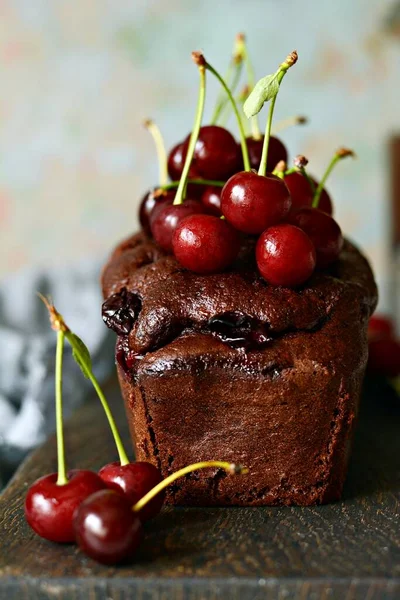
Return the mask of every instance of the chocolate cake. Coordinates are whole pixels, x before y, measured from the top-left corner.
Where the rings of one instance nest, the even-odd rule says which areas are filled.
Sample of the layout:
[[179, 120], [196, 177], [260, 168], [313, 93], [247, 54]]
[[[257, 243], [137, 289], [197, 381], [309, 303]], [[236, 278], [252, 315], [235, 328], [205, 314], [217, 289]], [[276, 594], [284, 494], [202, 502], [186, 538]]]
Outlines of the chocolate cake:
[[361, 386], [367, 358], [367, 322], [376, 305], [377, 292], [372, 272], [365, 257], [347, 240], [337, 261], [324, 271], [316, 271], [304, 285], [295, 289], [269, 285], [258, 273], [254, 256], [254, 241], [247, 241], [235, 263], [224, 273], [200, 275], [182, 268], [174, 257], [163, 252], [143, 231], [118, 246], [104, 270], [102, 279], [104, 299], [103, 314], [106, 323], [118, 333], [116, 349], [117, 367], [137, 459], [155, 464], [164, 477], [186, 465], [200, 460], [219, 459], [245, 464], [250, 473], [242, 477], [226, 477], [222, 471], [202, 471], [180, 480], [167, 490], [167, 502], [174, 504], [199, 505], [311, 505], [339, 499], [342, 491], [359, 403]]

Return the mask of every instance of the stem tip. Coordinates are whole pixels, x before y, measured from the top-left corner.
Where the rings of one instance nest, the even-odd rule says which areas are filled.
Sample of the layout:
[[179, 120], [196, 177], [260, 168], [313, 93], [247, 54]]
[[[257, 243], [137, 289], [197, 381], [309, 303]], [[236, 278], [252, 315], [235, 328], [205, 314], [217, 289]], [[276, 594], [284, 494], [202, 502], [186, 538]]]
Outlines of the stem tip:
[[68, 326], [66, 325], [62, 316], [56, 309], [50, 298], [47, 298], [39, 292], [37, 292], [38, 297], [40, 298], [45, 305], [49, 313], [50, 323], [53, 330], [57, 332], [61, 331], [66, 334], [69, 330]]
[[298, 58], [298, 54], [296, 50], [294, 50], [287, 56], [284, 62], [288, 65], [289, 68], [295, 64], [297, 62]]
[[300, 169], [306, 167], [309, 161], [308, 160], [304, 155], [297, 155], [293, 161], [295, 166], [296, 167]]
[[206, 60], [202, 52], [200, 51], [193, 51], [191, 56], [194, 63], [198, 66], [205, 67], [206, 65]]
[[336, 156], [340, 158], [343, 158], [351, 156], [351, 157], [356, 158], [356, 155], [354, 151], [350, 149], [344, 147], [340, 147], [336, 152]]

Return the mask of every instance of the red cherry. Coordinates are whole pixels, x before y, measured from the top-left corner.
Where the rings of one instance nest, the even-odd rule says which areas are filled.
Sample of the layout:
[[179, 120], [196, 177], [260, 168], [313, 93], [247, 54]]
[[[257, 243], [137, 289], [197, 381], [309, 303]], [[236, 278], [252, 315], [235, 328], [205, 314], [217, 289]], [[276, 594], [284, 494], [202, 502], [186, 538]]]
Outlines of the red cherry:
[[155, 195], [157, 188], [154, 188], [145, 194], [142, 199], [139, 209], [139, 220], [142, 227], [145, 232], [149, 234], [151, 233], [150, 222], [150, 216], [156, 206], [158, 207], [162, 206], [166, 203], [172, 203], [175, 196], [175, 191], [167, 191], [159, 195]]
[[[312, 206], [313, 198], [313, 191], [306, 177], [300, 172], [296, 172], [285, 175], [284, 180], [289, 190], [292, 200], [292, 206], [291, 213], [301, 208]], [[319, 202], [319, 209], [332, 216], [333, 210], [331, 199], [325, 189], [323, 190]], [[319, 184], [312, 178], [311, 178], [316, 187]]]
[[343, 246], [343, 239], [341, 230], [338, 224], [332, 217], [318, 209], [312, 208], [303, 208], [294, 213], [289, 216], [289, 222], [303, 230], [312, 241], [316, 250], [317, 267], [321, 268], [325, 268], [337, 259]]
[[400, 343], [394, 339], [384, 338], [370, 339], [369, 346], [368, 372], [381, 375], [388, 377], [396, 377], [400, 375]]
[[205, 207], [200, 203], [194, 200], [186, 200], [184, 203], [176, 205], [167, 204], [161, 208], [156, 212], [155, 216], [151, 215], [151, 228], [154, 239], [161, 248], [167, 252], [172, 252], [172, 240], [174, 231], [180, 222], [186, 217], [190, 215], [205, 212]]
[[[168, 156], [167, 166], [168, 170], [168, 174], [172, 181], [178, 181], [180, 178], [182, 173], [186, 155], [187, 147], [185, 151], [183, 149], [186, 139], [185, 141], [177, 144], [173, 147]], [[199, 176], [192, 162], [189, 172], [189, 178], [195, 178]]]
[[129, 501], [122, 495], [112, 490], [103, 490], [92, 495], [82, 503], [76, 513], [74, 520], [74, 528], [76, 541], [80, 548], [86, 555], [103, 564], [116, 564], [132, 556], [139, 546], [143, 536], [142, 524], [138, 516], [132, 511]]
[[263, 232], [257, 243], [256, 250], [257, 266], [262, 276], [272, 285], [293, 287], [304, 283], [313, 273], [316, 263], [316, 253], [313, 244], [308, 236], [300, 229], [290, 224], [282, 224], [271, 227]]
[[222, 188], [215, 186], [207, 186], [204, 190], [201, 197], [201, 201], [207, 209], [207, 213], [212, 214], [216, 216], [221, 216], [221, 196]]
[[393, 320], [389, 317], [382, 315], [375, 315], [370, 318], [368, 326], [368, 335], [369, 339], [392, 339], [395, 335], [395, 326]]
[[[267, 163], [267, 171], [272, 172], [281, 160], [287, 162], [288, 156], [286, 148], [282, 142], [278, 138], [271, 136], [269, 140]], [[248, 149], [251, 168], [258, 170], [261, 160], [264, 137], [262, 135], [261, 139], [257, 140], [251, 137], [245, 139], [246, 141]]]
[[235, 228], [249, 234], [259, 234], [268, 227], [281, 221], [287, 216], [291, 206], [291, 200], [289, 192], [283, 180], [271, 174], [262, 177], [253, 171], [247, 172], [241, 171], [230, 178], [222, 189], [221, 198], [221, 207], [223, 215]]
[[[132, 506], [154, 487], [162, 481], [162, 476], [158, 469], [150, 463], [146, 462], [136, 462], [122, 465], [118, 462], [114, 462], [104, 466], [99, 472], [99, 475], [109, 488], [119, 492], [123, 492], [130, 504]], [[146, 521], [156, 516], [161, 510], [163, 503], [165, 494], [161, 492], [142, 509], [138, 515], [142, 521]]]
[[[240, 168], [241, 158], [239, 147], [231, 133], [223, 127], [212, 125], [201, 127], [196, 145], [192, 163], [192, 167], [199, 177], [206, 179], [222, 180], [226, 180]], [[182, 151], [186, 157], [190, 136], [188, 136], [184, 143]]]
[[74, 541], [73, 516], [76, 509], [86, 498], [95, 492], [105, 488], [105, 484], [96, 473], [86, 470], [71, 470], [68, 475], [69, 481], [63, 485], [57, 485], [57, 474], [53, 473], [40, 478], [32, 484], [28, 491], [25, 502], [25, 517], [31, 528], [41, 537], [56, 542], [65, 543]]
[[220, 272], [227, 268], [234, 260], [239, 252], [240, 244], [240, 239], [238, 234], [229, 223], [215, 216], [195, 214], [182, 220], [175, 231], [173, 239], [173, 249], [176, 258], [184, 267], [192, 271], [203, 274]]

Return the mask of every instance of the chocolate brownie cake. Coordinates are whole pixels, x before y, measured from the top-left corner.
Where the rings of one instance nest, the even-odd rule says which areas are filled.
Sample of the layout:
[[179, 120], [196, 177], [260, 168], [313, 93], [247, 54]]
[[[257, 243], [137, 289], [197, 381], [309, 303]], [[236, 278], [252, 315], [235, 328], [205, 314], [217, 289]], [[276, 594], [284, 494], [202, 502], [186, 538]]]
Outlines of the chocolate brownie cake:
[[116, 356], [118, 372], [137, 459], [155, 464], [164, 477], [186, 465], [200, 460], [219, 459], [242, 463], [249, 468], [248, 476], [231, 478], [219, 471], [202, 471], [179, 481], [167, 491], [167, 501], [174, 504], [201, 505], [308, 505], [328, 502], [340, 498], [345, 477], [367, 356], [367, 322], [377, 303], [377, 291], [372, 272], [365, 257], [347, 240], [337, 261], [325, 270], [315, 272], [305, 284], [295, 289], [270, 285], [258, 273], [254, 253], [254, 243], [249, 237], [232, 267], [223, 273], [200, 275], [183, 268], [173, 256], [166, 254], [147, 234], [140, 232], [119, 245], [104, 270], [102, 280], [104, 299], [103, 316], [108, 325], [118, 333]]

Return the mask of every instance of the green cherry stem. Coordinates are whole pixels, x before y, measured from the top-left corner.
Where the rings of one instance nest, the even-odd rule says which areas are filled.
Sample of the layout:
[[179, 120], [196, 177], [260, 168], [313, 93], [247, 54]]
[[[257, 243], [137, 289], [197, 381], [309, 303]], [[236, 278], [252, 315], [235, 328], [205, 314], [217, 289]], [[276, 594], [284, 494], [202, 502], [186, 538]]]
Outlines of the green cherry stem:
[[313, 208], [318, 208], [320, 197], [326, 181], [337, 163], [344, 158], [351, 156], [351, 157], [355, 157], [355, 153], [351, 150], [346, 148], [341, 148], [336, 151], [327, 168], [315, 192], [312, 205]]
[[298, 115], [290, 117], [281, 120], [276, 123], [274, 127], [272, 127], [272, 132], [274, 135], [290, 127], [297, 125], [302, 125], [308, 123], [308, 118], [304, 116]]
[[[253, 65], [247, 48], [246, 39], [244, 34], [239, 34], [239, 38], [241, 45], [240, 49], [244, 59], [247, 77], [248, 87], [248, 93], [253, 90], [256, 82], [255, 73]], [[251, 119], [251, 130], [253, 139], [257, 140], [261, 140], [261, 133], [259, 125], [258, 116], [254, 115]]]
[[285, 161], [281, 159], [277, 164], [272, 173], [274, 175], [280, 178], [280, 179], [284, 179], [285, 174], [287, 169], [287, 165]]
[[[268, 154], [269, 140], [270, 139], [273, 116], [277, 95], [277, 92], [271, 100], [267, 122], [264, 136], [262, 154], [261, 160], [258, 172], [259, 175], [265, 176], [266, 172]], [[279, 86], [288, 70], [297, 60], [297, 53], [295, 51], [288, 55], [285, 61], [280, 65], [278, 70], [276, 73], [276, 78]]]
[[[198, 179], [188, 179], [187, 182], [189, 184], [199, 185], [203, 185], [219, 187], [223, 187], [226, 182], [220, 180]], [[162, 186], [161, 185], [159, 189], [162, 191], [167, 191], [175, 189], [179, 186], [179, 181], [174, 181]]]
[[66, 470], [63, 424], [62, 391], [63, 354], [64, 346], [64, 340], [65, 336], [64, 331], [59, 330], [57, 334], [56, 360], [55, 373], [55, 394], [56, 416], [56, 426], [57, 448], [58, 472], [57, 485], [65, 485], [68, 481]]
[[194, 471], [207, 468], [217, 468], [224, 469], [227, 473], [235, 475], [246, 474], [248, 473], [248, 469], [242, 466], [223, 461], [203, 461], [185, 467], [170, 475], [154, 487], [135, 504], [132, 508], [133, 512], [138, 512], [160, 492], [178, 479]]
[[176, 205], [182, 204], [184, 199], [187, 185], [187, 181], [191, 163], [193, 158], [196, 144], [199, 134], [201, 126], [204, 110], [206, 91], [206, 68], [204, 56], [199, 52], [192, 52], [192, 59], [198, 67], [200, 80], [199, 87], [198, 101], [196, 110], [194, 123], [188, 147], [186, 158], [173, 204]]
[[99, 398], [106, 416], [114, 439], [118, 454], [120, 463], [123, 466], [130, 462], [127, 455], [110, 408], [105, 396], [92, 370], [85, 361], [81, 346], [76, 340], [76, 336], [68, 328], [65, 335], [73, 350], [75, 355], [78, 357], [80, 366], [83, 372], [91, 382]]
[[205, 68], [213, 74], [221, 84], [228, 96], [236, 117], [239, 130], [240, 139], [244, 168], [245, 171], [250, 171], [251, 169], [248, 151], [245, 134], [242, 121], [235, 101], [232, 94], [221, 75], [217, 72], [211, 64], [206, 61], [203, 56], [205, 63]]
[[[242, 46], [240, 38], [240, 34], [238, 34], [235, 39], [233, 54], [224, 79], [229, 87], [233, 94], [239, 82], [243, 64], [243, 59]], [[216, 105], [210, 122], [211, 126], [215, 124], [220, 120], [221, 114], [224, 110], [228, 100], [223, 90], [218, 93]]]
[[[71, 346], [73, 351], [73, 356], [84, 374], [92, 383], [100, 400], [109, 423], [117, 449], [121, 465], [127, 465], [129, 461], [108, 403], [92, 370], [89, 352], [83, 342], [69, 329], [62, 316], [51, 302], [46, 298], [40, 294], [38, 294], [44, 303], [48, 311], [52, 329], [58, 333], [56, 367], [56, 408], [58, 405], [57, 418], [57, 438], [60, 450], [58, 454], [59, 462], [59, 479], [65, 479], [64, 483], [66, 482], [64, 453], [63, 448], [62, 421], [61, 390], [62, 380], [61, 376], [62, 364], [62, 345], [65, 337]], [[64, 471], [63, 472], [60, 478], [60, 471]], [[61, 437], [59, 434], [59, 429], [61, 432]]]
[[312, 194], [314, 195], [316, 190], [316, 186], [314, 182], [306, 170], [306, 166], [308, 165], [308, 160], [305, 156], [301, 155], [297, 155], [294, 160], [294, 171], [301, 172], [306, 179], [310, 187]]
[[150, 119], [146, 119], [143, 124], [146, 129], [148, 130], [152, 137], [155, 145], [158, 159], [159, 173], [159, 181], [161, 185], [167, 184], [168, 180], [167, 160], [167, 156], [164, 141], [160, 130], [158, 126]]

